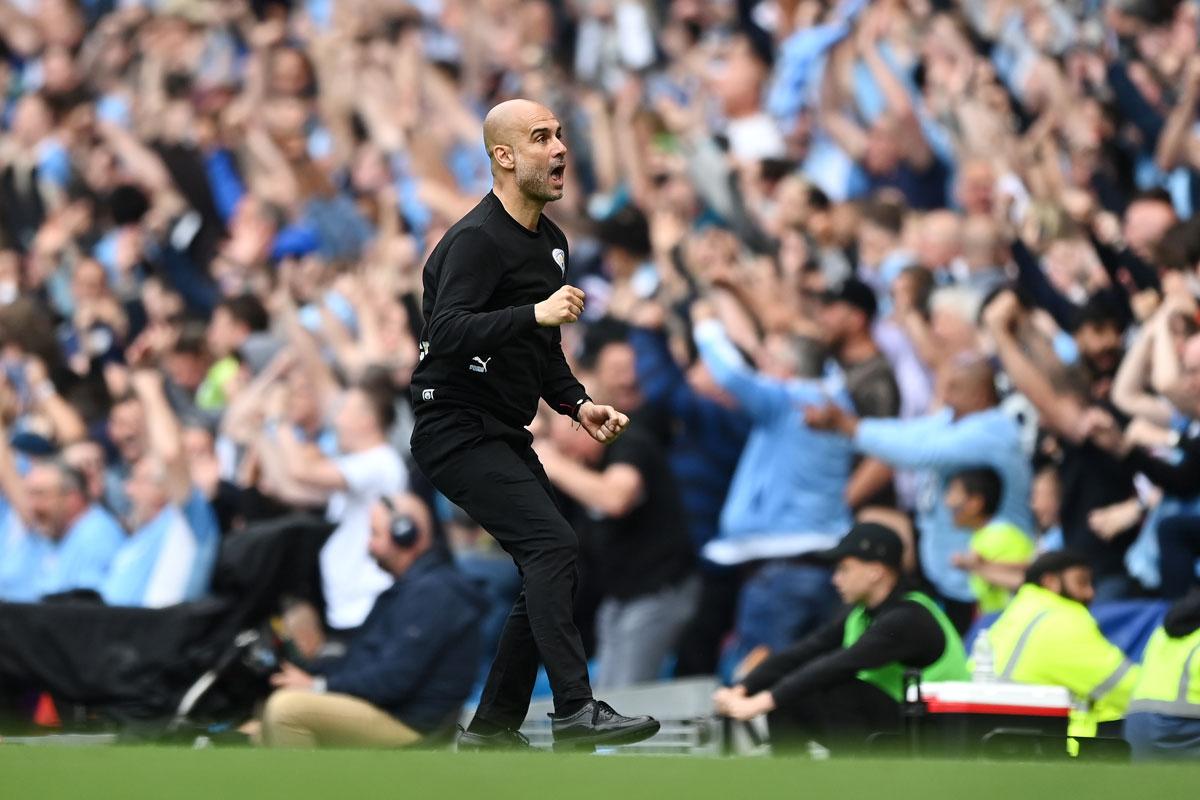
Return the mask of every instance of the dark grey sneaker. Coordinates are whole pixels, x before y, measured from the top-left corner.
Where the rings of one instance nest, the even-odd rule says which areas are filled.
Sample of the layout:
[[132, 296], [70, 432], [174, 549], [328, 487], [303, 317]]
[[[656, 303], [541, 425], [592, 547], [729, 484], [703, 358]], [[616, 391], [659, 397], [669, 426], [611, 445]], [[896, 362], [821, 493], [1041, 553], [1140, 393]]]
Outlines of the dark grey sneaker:
[[468, 731], [460, 727], [460, 733], [457, 744], [458, 752], [507, 751], [531, 751], [535, 749], [526, 737], [518, 731], [508, 729], [485, 735]]
[[660, 730], [660, 723], [651, 716], [628, 717], [619, 714], [605, 702], [593, 700], [577, 712], [565, 717], [550, 715], [556, 751], [580, 749], [587, 749], [599, 745], [626, 745], [642, 741], [655, 735]]

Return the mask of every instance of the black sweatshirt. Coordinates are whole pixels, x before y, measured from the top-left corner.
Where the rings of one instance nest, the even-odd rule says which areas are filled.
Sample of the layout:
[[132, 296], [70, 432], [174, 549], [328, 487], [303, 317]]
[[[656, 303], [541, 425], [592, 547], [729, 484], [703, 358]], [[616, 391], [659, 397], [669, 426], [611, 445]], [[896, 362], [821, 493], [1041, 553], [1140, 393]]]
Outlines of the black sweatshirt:
[[447, 232], [432, 253], [424, 269], [423, 330], [420, 361], [412, 380], [412, 398], [417, 415], [432, 409], [464, 406], [481, 410], [507, 425], [520, 429], [532, 422], [540, 396], [557, 412], [571, 416], [588, 396], [571, 372], [563, 355], [559, 328], [537, 326], [533, 305], [546, 299], [565, 284], [568, 242], [560, 229], [543, 214], [534, 233], [511, 218], [492, 192]]
[[1200, 437], [1190, 436], [1181, 439], [1178, 446], [1182, 453], [1182, 457], [1176, 464], [1161, 460], [1144, 448], [1134, 447], [1127, 456], [1126, 463], [1134, 470], [1143, 474], [1169, 496], [1182, 499], [1191, 499], [1200, 493]]
[[749, 696], [768, 689], [779, 707], [786, 707], [792, 699], [854, 679], [859, 670], [876, 668], [895, 662], [917, 669], [930, 666], [940, 658], [946, 646], [945, 637], [938, 622], [928, 610], [916, 602], [905, 598], [906, 588], [897, 588], [882, 604], [868, 611], [871, 621], [862, 636], [849, 648], [843, 647], [844, 628], [850, 609], [843, 610], [835, 619], [804, 639], [765, 660], [741, 682]]

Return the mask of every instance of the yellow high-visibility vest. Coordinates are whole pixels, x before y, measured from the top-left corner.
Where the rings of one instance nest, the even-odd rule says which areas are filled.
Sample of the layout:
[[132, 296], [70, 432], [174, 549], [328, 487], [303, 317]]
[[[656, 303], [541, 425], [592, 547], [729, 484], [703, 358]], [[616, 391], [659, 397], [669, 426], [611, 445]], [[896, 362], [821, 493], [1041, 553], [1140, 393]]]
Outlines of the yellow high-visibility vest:
[[1129, 713], [1147, 712], [1187, 718], [1200, 719], [1200, 628], [1181, 638], [1171, 638], [1163, 627], [1159, 627], [1152, 636], [1145, 651], [1140, 679], [1134, 691], [1129, 707]]
[[1032, 584], [1025, 584], [1017, 593], [1008, 607], [987, 632], [994, 656], [995, 669], [1002, 680], [1033, 684], [1063, 686], [1071, 692], [1073, 705], [1068, 732], [1070, 736], [1095, 736], [1099, 723], [1118, 720], [1124, 716], [1140, 673], [1138, 666], [1126, 658], [1122, 651], [1104, 637], [1085, 605]]

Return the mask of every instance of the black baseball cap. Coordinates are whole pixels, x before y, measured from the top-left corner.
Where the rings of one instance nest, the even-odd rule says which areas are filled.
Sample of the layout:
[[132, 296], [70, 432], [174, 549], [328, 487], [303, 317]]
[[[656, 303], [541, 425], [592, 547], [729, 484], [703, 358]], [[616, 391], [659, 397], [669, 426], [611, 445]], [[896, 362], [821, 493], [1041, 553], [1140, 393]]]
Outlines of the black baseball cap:
[[874, 290], [864, 282], [854, 278], [847, 278], [826, 288], [819, 296], [824, 303], [844, 302], [864, 312], [869, 320], [874, 319], [878, 309], [877, 299]]
[[1090, 567], [1090, 562], [1087, 557], [1080, 553], [1069, 549], [1045, 552], [1037, 557], [1026, 570], [1025, 583], [1037, 585], [1045, 575], [1060, 574], [1069, 569], [1081, 567]]
[[900, 537], [894, 530], [878, 523], [857, 522], [835, 548], [814, 554], [820, 560], [834, 564], [844, 558], [851, 557], [866, 561], [873, 561], [883, 563], [899, 571], [902, 566], [903, 546]]

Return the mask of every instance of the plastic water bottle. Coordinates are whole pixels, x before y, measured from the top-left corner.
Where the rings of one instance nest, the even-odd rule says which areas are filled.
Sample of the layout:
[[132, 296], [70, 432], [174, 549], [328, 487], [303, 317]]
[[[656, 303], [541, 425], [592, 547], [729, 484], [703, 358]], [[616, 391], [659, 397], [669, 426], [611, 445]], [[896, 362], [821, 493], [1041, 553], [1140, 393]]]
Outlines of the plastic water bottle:
[[971, 651], [971, 658], [973, 670], [973, 682], [994, 683], [997, 679], [994, 669], [994, 655], [987, 629], [979, 632], [973, 643]]

